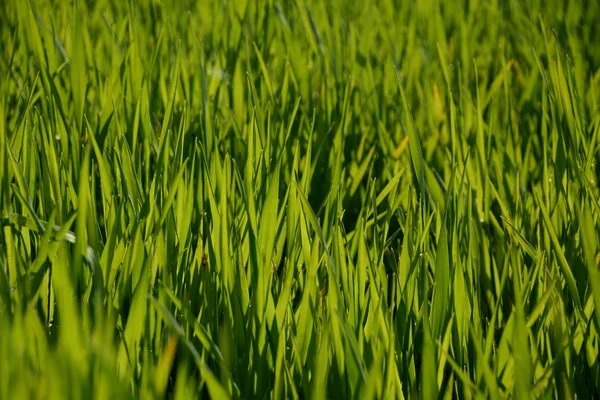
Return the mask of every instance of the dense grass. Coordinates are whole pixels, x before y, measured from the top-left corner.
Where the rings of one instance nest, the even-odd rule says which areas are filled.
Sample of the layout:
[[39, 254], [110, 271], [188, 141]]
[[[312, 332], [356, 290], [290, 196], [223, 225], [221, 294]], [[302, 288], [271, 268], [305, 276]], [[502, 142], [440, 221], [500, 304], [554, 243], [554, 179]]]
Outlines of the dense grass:
[[237, 398], [355, 398], [600, 397], [600, 210], [598, 176], [600, 169], [600, 7], [598, 1], [532, 0], [442, 2], [292, 0], [270, 1], [3, 1], [0, 7], [0, 398], [230, 397]]

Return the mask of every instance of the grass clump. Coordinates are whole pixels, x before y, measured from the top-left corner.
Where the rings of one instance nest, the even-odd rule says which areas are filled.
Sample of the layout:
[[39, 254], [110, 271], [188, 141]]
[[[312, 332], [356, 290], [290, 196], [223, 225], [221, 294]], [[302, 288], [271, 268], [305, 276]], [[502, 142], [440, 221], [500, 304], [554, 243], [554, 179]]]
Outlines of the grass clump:
[[441, 2], [286, 0], [276, 1], [4, 1], [0, 7], [0, 221], [0, 398], [367, 398], [599, 397], [600, 248], [599, 155], [600, 8], [596, 2], [558, 0]]

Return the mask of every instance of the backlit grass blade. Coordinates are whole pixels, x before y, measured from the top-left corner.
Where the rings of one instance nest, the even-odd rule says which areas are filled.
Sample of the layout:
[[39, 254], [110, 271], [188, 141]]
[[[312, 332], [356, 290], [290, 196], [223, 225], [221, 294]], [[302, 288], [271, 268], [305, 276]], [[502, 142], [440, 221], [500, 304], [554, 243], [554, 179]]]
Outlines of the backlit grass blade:
[[154, 298], [152, 298], [153, 305], [161, 315], [169, 324], [173, 329], [183, 340], [194, 359], [201, 369], [203, 373], [203, 377], [206, 381], [209, 394], [215, 398], [229, 399], [230, 395], [222, 386], [214, 374], [202, 359], [200, 355], [193, 345], [186, 337], [185, 331], [183, 329], [165, 306], [160, 303]]
[[596, 230], [594, 224], [594, 218], [586, 201], [581, 206], [581, 210], [579, 215], [580, 221], [580, 232], [583, 244], [583, 248], [585, 256], [585, 260], [589, 277], [592, 295], [594, 303], [595, 316], [598, 326], [600, 326], [600, 271], [598, 271], [597, 238]]
[[432, 331], [433, 337], [437, 339], [441, 337], [444, 328], [446, 324], [448, 307], [450, 298], [450, 280], [451, 272], [447, 229], [443, 221], [437, 246], [435, 273], [435, 278], [436, 284], [435, 289], [434, 300], [432, 308]]
[[399, 89], [404, 113], [403, 126], [407, 133], [409, 140], [409, 146], [412, 163], [418, 184], [423, 197], [426, 195], [427, 191], [425, 179], [425, 167], [420, 139], [415, 127], [414, 121], [410, 110], [398, 71], [396, 71], [397, 75]]
[[70, 58], [71, 62], [71, 89], [73, 97], [73, 102], [75, 110], [75, 120], [79, 132], [82, 132], [84, 128], [83, 121], [83, 116], [84, 112], [88, 78], [87, 77], [88, 69], [86, 64], [85, 57], [83, 26], [84, 19], [78, 2], [74, 0], [73, 5], [72, 24], [73, 28], [71, 54]]
[[583, 316], [581, 302], [575, 279], [565, 256], [551, 220], [550, 216], [543, 201], [542, 201], [538, 192], [535, 192], [535, 196], [542, 215], [545, 227], [548, 233], [562, 273], [564, 275], [568, 289], [580, 316]]
[[422, 322], [424, 326], [423, 330], [424, 332], [423, 345], [422, 352], [423, 356], [421, 375], [421, 384], [420, 389], [422, 398], [427, 399], [432, 399], [437, 398], [438, 394], [437, 377], [437, 373], [435, 368], [436, 364], [435, 350], [434, 343], [431, 336], [431, 331], [429, 327], [429, 323], [427, 319], [423, 319]]

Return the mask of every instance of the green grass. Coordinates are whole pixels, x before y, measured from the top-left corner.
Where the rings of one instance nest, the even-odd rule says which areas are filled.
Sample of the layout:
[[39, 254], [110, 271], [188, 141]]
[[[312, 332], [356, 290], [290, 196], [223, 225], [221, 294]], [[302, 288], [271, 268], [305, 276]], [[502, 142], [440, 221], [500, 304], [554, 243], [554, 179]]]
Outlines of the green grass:
[[591, 398], [600, 396], [600, 187], [600, 4], [596, 1], [541, 0], [443, 1], [244, 0], [232, 1], [6, 1], [0, 7], [0, 398], [441, 398]]

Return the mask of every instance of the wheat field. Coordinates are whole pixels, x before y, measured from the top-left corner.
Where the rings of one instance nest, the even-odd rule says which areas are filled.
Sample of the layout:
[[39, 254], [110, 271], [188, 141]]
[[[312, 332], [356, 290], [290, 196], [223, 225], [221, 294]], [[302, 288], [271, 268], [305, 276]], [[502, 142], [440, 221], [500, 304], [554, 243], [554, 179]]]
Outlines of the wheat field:
[[367, 399], [600, 398], [600, 187], [600, 3], [596, 0], [464, 0], [460, 1], [338, 0], [128, 0], [4, 0], [0, 8], [0, 399], [230, 398]]

